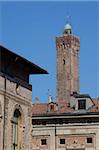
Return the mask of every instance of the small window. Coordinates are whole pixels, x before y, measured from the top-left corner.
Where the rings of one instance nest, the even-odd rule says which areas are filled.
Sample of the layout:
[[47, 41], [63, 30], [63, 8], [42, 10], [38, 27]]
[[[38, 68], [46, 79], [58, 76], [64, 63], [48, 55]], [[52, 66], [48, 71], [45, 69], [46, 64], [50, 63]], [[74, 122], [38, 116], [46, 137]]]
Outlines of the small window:
[[85, 99], [83, 100], [78, 100], [78, 109], [86, 109], [86, 100]]
[[65, 139], [60, 139], [60, 144], [65, 144]]
[[63, 59], [63, 65], [65, 65], [65, 59]]
[[87, 143], [92, 143], [92, 137], [88, 137], [87, 139]]
[[47, 140], [45, 139], [41, 139], [41, 145], [47, 145]]

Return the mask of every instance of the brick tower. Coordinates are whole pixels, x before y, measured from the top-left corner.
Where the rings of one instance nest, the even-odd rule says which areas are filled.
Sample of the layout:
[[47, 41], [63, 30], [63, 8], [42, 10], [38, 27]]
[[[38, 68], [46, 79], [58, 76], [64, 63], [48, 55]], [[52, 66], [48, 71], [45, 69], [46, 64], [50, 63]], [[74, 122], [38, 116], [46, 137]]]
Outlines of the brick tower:
[[56, 54], [57, 52], [56, 61], [57, 66], [56, 81], [56, 87], [57, 101], [60, 100], [66, 100], [67, 103], [71, 102], [70, 101], [70, 95], [74, 92], [79, 92], [79, 53], [80, 43], [79, 38], [73, 35], [72, 32], [72, 28], [70, 24], [66, 24], [64, 30], [63, 35], [59, 37], [56, 37]]

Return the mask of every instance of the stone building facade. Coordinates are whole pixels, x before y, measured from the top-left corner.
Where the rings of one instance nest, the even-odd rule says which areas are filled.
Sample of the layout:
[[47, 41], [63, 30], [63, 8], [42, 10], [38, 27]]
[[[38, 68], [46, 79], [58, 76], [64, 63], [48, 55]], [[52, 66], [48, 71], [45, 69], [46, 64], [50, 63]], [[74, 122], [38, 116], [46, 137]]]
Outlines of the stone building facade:
[[32, 63], [18, 55], [1, 46], [0, 47], [0, 62], [1, 60], [0, 69], [0, 150], [31, 150], [31, 118], [32, 112], [31, 114], [32, 98], [32, 87], [29, 83], [29, 75], [32, 74], [42, 74], [47, 73], [47, 72], [38, 66]]
[[[24, 141], [30, 141], [31, 125], [31, 115], [29, 111], [30, 111], [31, 107], [31, 91], [21, 86], [20, 85], [19, 90], [17, 94], [16, 87], [17, 83], [15, 83], [8, 79], [6, 79], [6, 94], [5, 91], [4, 85], [5, 83], [5, 79], [4, 77], [0, 77], [0, 95], [1, 111], [1, 120], [0, 127], [1, 125], [0, 132], [0, 136], [1, 134], [0, 141], [0, 142], [4, 144], [0, 144], [0, 150], [2, 150], [4, 146], [4, 150], [9, 150], [13, 149], [18, 146], [21, 149], [30, 149], [30, 144]], [[17, 140], [18, 138], [18, 142]], [[16, 130], [18, 131], [15, 131]], [[15, 132], [17, 133], [14, 133]]]
[[[32, 129], [33, 127], [32, 134], [32, 150], [42, 150], [40, 149], [47, 150], [99, 150], [99, 102], [98, 102], [98, 106], [95, 106], [95, 103], [92, 103], [90, 109], [89, 107], [84, 110], [83, 109], [77, 110], [70, 110], [70, 107], [66, 106], [63, 105], [65, 104], [61, 104], [58, 109], [58, 111], [54, 109], [54, 112], [51, 112], [51, 109], [48, 113], [48, 109], [46, 109], [46, 105], [48, 104], [45, 104], [45, 109], [40, 111], [33, 114], [32, 119], [32, 125], [33, 123]], [[33, 109], [33, 113], [35, 109], [40, 108], [39, 105], [41, 104], [34, 104]], [[84, 97], [83, 99], [87, 99], [85, 100], [89, 99], [83, 95]], [[94, 101], [99, 101], [99, 99], [95, 100]], [[79, 98], [80, 101], [82, 98]], [[91, 101], [91, 99], [88, 100]], [[50, 102], [49, 105], [50, 107]], [[64, 110], [65, 108], [65, 112]]]
[[47, 74], [47, 71], [34, 64], [22, 57], [10, 51], [2, 46], [0, 46], [0, 150], [99, 150], [99, 98], [93, 99], [87, 94], [79, 94], [79, 56], [80, 42], [79, 38], [73, 35], [72, 28], [70, 24], [66, 24], [63, 35], [56, 38], [56, 62], [57, 66], [56, 85], [56, 92], [57, 96], [56, 98], [56, 102], [54, 102], [52, 96], [49, 97], [49, 103], [32, 103], [32, 87], [29, 82], [29, 74]]

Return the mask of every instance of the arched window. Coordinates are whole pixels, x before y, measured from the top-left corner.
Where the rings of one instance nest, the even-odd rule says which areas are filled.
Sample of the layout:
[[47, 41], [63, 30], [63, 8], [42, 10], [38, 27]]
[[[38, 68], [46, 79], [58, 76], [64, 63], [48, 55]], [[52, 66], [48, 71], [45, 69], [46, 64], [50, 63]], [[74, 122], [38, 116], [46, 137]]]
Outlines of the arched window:
[[12, 142], [12, 150], [19, 150], [20, 148], [20, 144], [21, 130], [21, 114], [19, 110], [17, 108], [14, 112], [13, 119], [13, 120], [12, 124], [13, 122], [12, 126], [13, 132], [12, 130], [13, 134], [12, 139], [13, 137]]

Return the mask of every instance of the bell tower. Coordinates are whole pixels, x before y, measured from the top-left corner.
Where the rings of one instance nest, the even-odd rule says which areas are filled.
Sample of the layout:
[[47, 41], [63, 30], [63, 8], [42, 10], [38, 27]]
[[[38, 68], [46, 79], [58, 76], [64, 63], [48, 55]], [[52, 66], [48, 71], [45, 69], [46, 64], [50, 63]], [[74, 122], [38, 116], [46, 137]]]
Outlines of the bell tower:
[[56, 37], [56, 70], [57, 70], [56, 77], [56, 87], [57, 101], [62, 100], [66, 100], [66, 103], [69, 103], [70, 101], [70, 95], [74, 92], [79, 92], [79, 53], [80, 43], [79, 38], [74, 35], [73, 36], [71, 24], [67, 23], [64, 28], [64, 31], [62, 36], [58, 37]]

